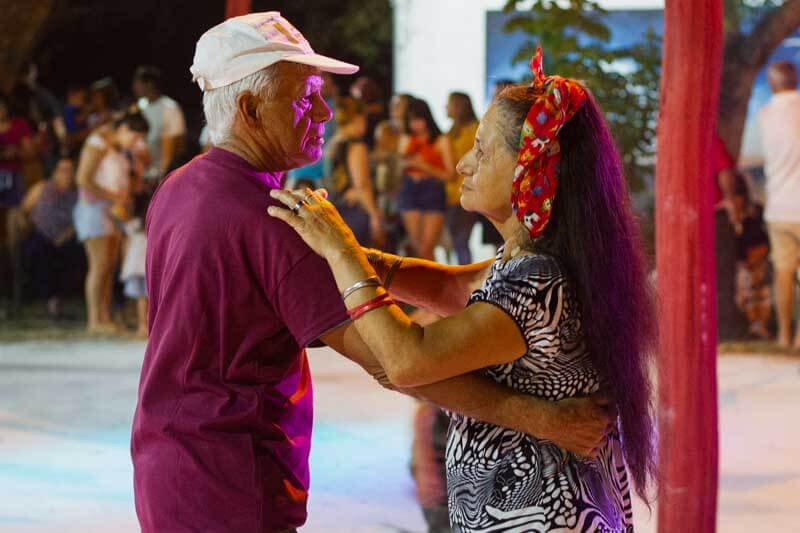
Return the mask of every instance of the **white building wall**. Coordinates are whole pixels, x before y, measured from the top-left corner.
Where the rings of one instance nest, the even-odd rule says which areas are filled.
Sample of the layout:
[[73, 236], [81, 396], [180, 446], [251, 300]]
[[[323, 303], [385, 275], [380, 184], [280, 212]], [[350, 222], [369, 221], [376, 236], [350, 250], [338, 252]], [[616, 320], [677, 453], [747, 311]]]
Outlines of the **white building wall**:
[[[446, 97], [452, 91], [461, 91], [469, 94], [478, 113], [482, 114], [486, 107], [484, 91], [486, 72], [486, 11], [501, 10], [506, 0], [393, 0], [395, 28], [394, 41], [394, 93], [407, 92], [424, 99], [428, 102], [441, 128], [450, 126], [445, 113]], [[606, 9], [650, 9], [663, 7], [663, 0], [607, 0], [601, 3]]]

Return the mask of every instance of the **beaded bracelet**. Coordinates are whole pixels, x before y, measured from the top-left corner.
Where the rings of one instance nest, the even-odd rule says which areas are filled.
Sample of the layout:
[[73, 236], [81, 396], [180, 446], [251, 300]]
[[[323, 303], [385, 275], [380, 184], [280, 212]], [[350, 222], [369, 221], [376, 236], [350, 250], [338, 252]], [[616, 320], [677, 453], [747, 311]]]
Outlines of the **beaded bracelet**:
[[387, 292], [363, 303], [352, 309], [348, 310], [348, 314], [351, 320], [355, 321], [370, 311], [385, 306], [389, 306], [394, 304], [394, 302]]

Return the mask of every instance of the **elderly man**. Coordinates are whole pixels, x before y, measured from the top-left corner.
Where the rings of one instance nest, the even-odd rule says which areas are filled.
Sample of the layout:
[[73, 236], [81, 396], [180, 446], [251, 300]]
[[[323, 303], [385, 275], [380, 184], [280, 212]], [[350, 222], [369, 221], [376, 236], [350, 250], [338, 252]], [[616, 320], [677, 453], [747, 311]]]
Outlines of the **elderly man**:
[[[205, 114], [214, 148], [171, 174], [156, 193], [148, 215], [147, 281], [150, 297], [150, 338], [144, 360], [132, 438], [136, 508], [143, 532], [256, 532], [291, 531], [304, 523], [309, 482], [308, 461], [312, 419], [311, 383], [305, 348], [320, 340], [378, 376], [381, 369], [352, 326], [329, 268], [288, 226], [266, 215], [270, 190], [281, 187], [284, 171], [316, 161], [321, 155], [324, 125], [332, 116], [321, 95], [321, 72], [354, 73], [357, 67], [315, 54], [303, 36], [275, 11], [230, 19], [206, 32], [198, 42], [192, 71], [202, 90]], [[576, 451], [589, 452], [603, 437], [607, 421], [602, 408], [591, 400], [554, 404], [516, 393], [474, 374], [411, 391], [416, 395], [466, 415], [548, 438]]]
[[[770, 65], [768, 72], [768, 80], [773, 96], [766, 106], [759, 112], [758, 121], [764, 151], [766, 184], [766, 202], [764, 216], [768, 226], [773, 266], [775, 271], [774, 290], [778, 323], [778, 342], [781, 347], [788, 348], [792, 345], [791, 335], [794, 300], [794, 280], [800, 264], [800, 179], [800, 94], [797, 90], [798, 78], [796, 67], [792, 62], [782, 61]], [[800, 329], [794, 337], [794, 349], [800, 349]]]

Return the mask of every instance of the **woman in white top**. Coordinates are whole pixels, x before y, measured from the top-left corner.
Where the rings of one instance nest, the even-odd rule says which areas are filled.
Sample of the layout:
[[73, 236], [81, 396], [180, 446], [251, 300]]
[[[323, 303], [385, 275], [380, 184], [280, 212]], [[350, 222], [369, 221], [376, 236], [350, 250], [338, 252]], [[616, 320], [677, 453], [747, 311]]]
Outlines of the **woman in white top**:
[[77, 236], [84, 244], [88, 261], [88, 271], [85, 286], [88, 319], [87, 326], [90, 333], [114, 333], [116, 329], [111, 318], [111, 300], [114, 272], [119, 256], [121, 234], [114, 223], [114, 218], [122, 218], [130, 198], [132, 166], [128, 153], [137, 142], [142, 142], [148, 130], [148, 125], [141, 113], [128, 113], [109, 125], [101, 126], [88, 137], [82, 149], [77, 174], [79, 189], [79, 199], [73, 214]]

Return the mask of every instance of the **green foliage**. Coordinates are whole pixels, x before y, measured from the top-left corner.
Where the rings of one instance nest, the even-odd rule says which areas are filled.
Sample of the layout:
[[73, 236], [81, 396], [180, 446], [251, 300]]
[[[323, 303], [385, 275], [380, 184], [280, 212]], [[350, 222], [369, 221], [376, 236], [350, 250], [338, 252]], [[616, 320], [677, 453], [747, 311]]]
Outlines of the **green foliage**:
[[650, 27], [643, 42], [628, 48], [609, 48], [610, 30], [602, 20], [605, 13], [596, 0], [534, 0], [528, 11], [518, 10], [521, 0], [508, 0], [503, 11], [513, 14], [504, 28], [506, 32], [521, 31], [531, 36], [514, 57], [514, 62], [528, 62], [539, 43], [545, 51], [545, 72], [580, 80], [590, 89], [604, 110], [622, 157], [626, 177], [632, 191], [642, 191], [654, 176], [655, 137], [661, 58], [661, 40]]
[[[393, 20], [392, 9], [389, 0], [315, 0], [311, 2], [299, 2], [295, 0], [254, 0], [253, 5], [254, 11], [278, 10], [289, 20], [298, 27], [313, 45], [317, 52], [333, 55], [339, 59], [354, 62], [361, 66], [361, 72], [375, 78], [384, 86], [390, 87], [392, 58], [392, 28]], [[308, 6], [313, 3], [313, 9]]]

